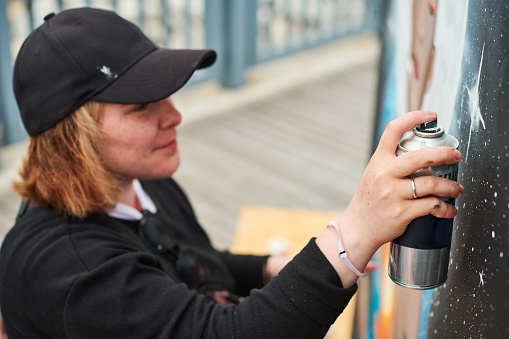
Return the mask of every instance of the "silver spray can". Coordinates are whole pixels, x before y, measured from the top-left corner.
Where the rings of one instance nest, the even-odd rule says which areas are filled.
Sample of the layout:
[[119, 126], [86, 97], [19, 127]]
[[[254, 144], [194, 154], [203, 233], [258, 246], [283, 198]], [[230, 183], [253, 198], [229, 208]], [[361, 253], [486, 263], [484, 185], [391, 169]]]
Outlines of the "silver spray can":
[[[389, 276], [396, 283], [404, 287], [421, 290], [434, 288], [443, 284], [447, 279], [453, 219], [436, 218], [430, 214], [413, 220], [408, 226], [404, 234], [391, 242], [389, 262]], [[457, 139], [449, 135], [437, 124], [437, 119], [418, 126], [403, 136], [399, 143], [397, 155], [408, 152], [430, 147], [446, 146], [458, 148], [459, 144]], [[428, 175], [443, 177], [457, 182], [458, 170], [458, 164], [449, 165], [445, 164], [440, 166], [422, 168], [414, 173], [411, 178]], [[454, 205], [455, 198], [440, 198], [446, 202]]]

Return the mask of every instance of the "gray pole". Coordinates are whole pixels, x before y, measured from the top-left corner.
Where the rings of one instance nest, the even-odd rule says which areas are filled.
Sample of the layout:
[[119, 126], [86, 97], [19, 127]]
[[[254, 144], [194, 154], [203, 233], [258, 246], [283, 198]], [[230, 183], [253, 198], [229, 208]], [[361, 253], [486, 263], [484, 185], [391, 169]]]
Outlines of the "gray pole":
[[0, 145], [15, 143], [26, 139], [26, 133], [21, 121], [14, 95], [12, 87], [12, 83], [13, 67], [10, 44], [10, 30], [7, 13], [7, 8], [8, 0], [0, 0], [0, 121], [2, 125]]

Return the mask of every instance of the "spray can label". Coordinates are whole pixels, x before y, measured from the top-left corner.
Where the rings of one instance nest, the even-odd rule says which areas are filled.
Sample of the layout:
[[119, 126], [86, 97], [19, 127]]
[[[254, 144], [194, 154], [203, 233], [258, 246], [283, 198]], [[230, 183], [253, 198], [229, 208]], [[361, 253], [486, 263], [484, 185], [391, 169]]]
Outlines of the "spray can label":
[[[395, 243], [412, 248], [423, 249], [434, 249], [446, 247], [450, 247], [453, 219], [449, 219], [439, 218], [432, 215], [427, 215], [415, 219], [409, 224], [404, 234], [393, 241]], [[458, 173], [458, 163], [451, 165], [442, 165], [419, 170], [413, 176], [413, 178], [424, 175], [431, 175], [445, 178], [450, 180], [457, 181]], [[455, 206], [455, 198], [441, 198], [445, 202]]]
[[[404, 234], [391, 242], [391, 246], [389, 262], [389, 277], [398, 284], [413, 289], [427, 289], [436, 287], [446, 282], [451, 240], [453, 219], [438, 218], [432, 215], [425, 215], [414, 220], [408, 225]], [[458, 148], [459, 144], [455, 138], [445, 133], [443, 129], [437, 125], [436, 120], [417, 126], [413, 131], [406, 133], [400, 141], [397, 153], [399, 155], [403, 153], [429, 147], [447, 146]], [[458, 177], [458, 164], [449, 165], [445, 164], [433, 167], [422, 168], [409, 177], [414, 178], [422, 176], [437, 176], [456, 181]], [[455, 198], [440, 198], [445, 202], [454, 205]]]

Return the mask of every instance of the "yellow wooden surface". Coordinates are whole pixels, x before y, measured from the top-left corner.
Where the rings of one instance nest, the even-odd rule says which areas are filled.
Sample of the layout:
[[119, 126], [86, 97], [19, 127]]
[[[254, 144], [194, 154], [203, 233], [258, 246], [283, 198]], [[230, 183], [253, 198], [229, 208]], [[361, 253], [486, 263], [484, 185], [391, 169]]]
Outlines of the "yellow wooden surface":
[[[283, 250], [288, 254], [296, 254], [307, 244], [312, 237], [316, 237], [323, 231], [330, 220], [334, 220], [340, 215], [340, 211], [323, 211], [290, 209], [258, 206], [247, 206], [242, 208], [239, 214], [237, 227], [235, 232], [230, 250], [234, 253], [253, 254], [269, 254], [273, 251], [279, 252]], [[351, 339], [352, 333], [356, 301], [355, 296], [330, 330], [326, 339]]]

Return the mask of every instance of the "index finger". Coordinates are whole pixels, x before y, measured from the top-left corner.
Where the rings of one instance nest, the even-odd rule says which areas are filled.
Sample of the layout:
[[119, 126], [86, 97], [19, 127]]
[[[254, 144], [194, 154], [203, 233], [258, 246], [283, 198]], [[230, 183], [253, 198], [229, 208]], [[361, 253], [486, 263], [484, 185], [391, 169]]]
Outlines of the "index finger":
[[391, 121], [387, 126], [381, 138], [377, 149], [383, 151], [387, 151], [395, 154], [399, 141], [405, 133], [411, 130], [416, 126], [423, 123], [433, 120], [437, 118], [437, 113], [430, 111], [412, 111], [401, 116]]
[[457, 163], [461, 160], [461, 153], [454, 148], [446, 146], [439, 147], [435, 147], [425, 148], [418, 150], [401, 154], [396, 161], [398, 165], [394, 168], [394, 176], [402, 178], [408, 176], [418, 170], [423, 168], [432, 167], [444, 164], [448, 164], [449, 165]]

